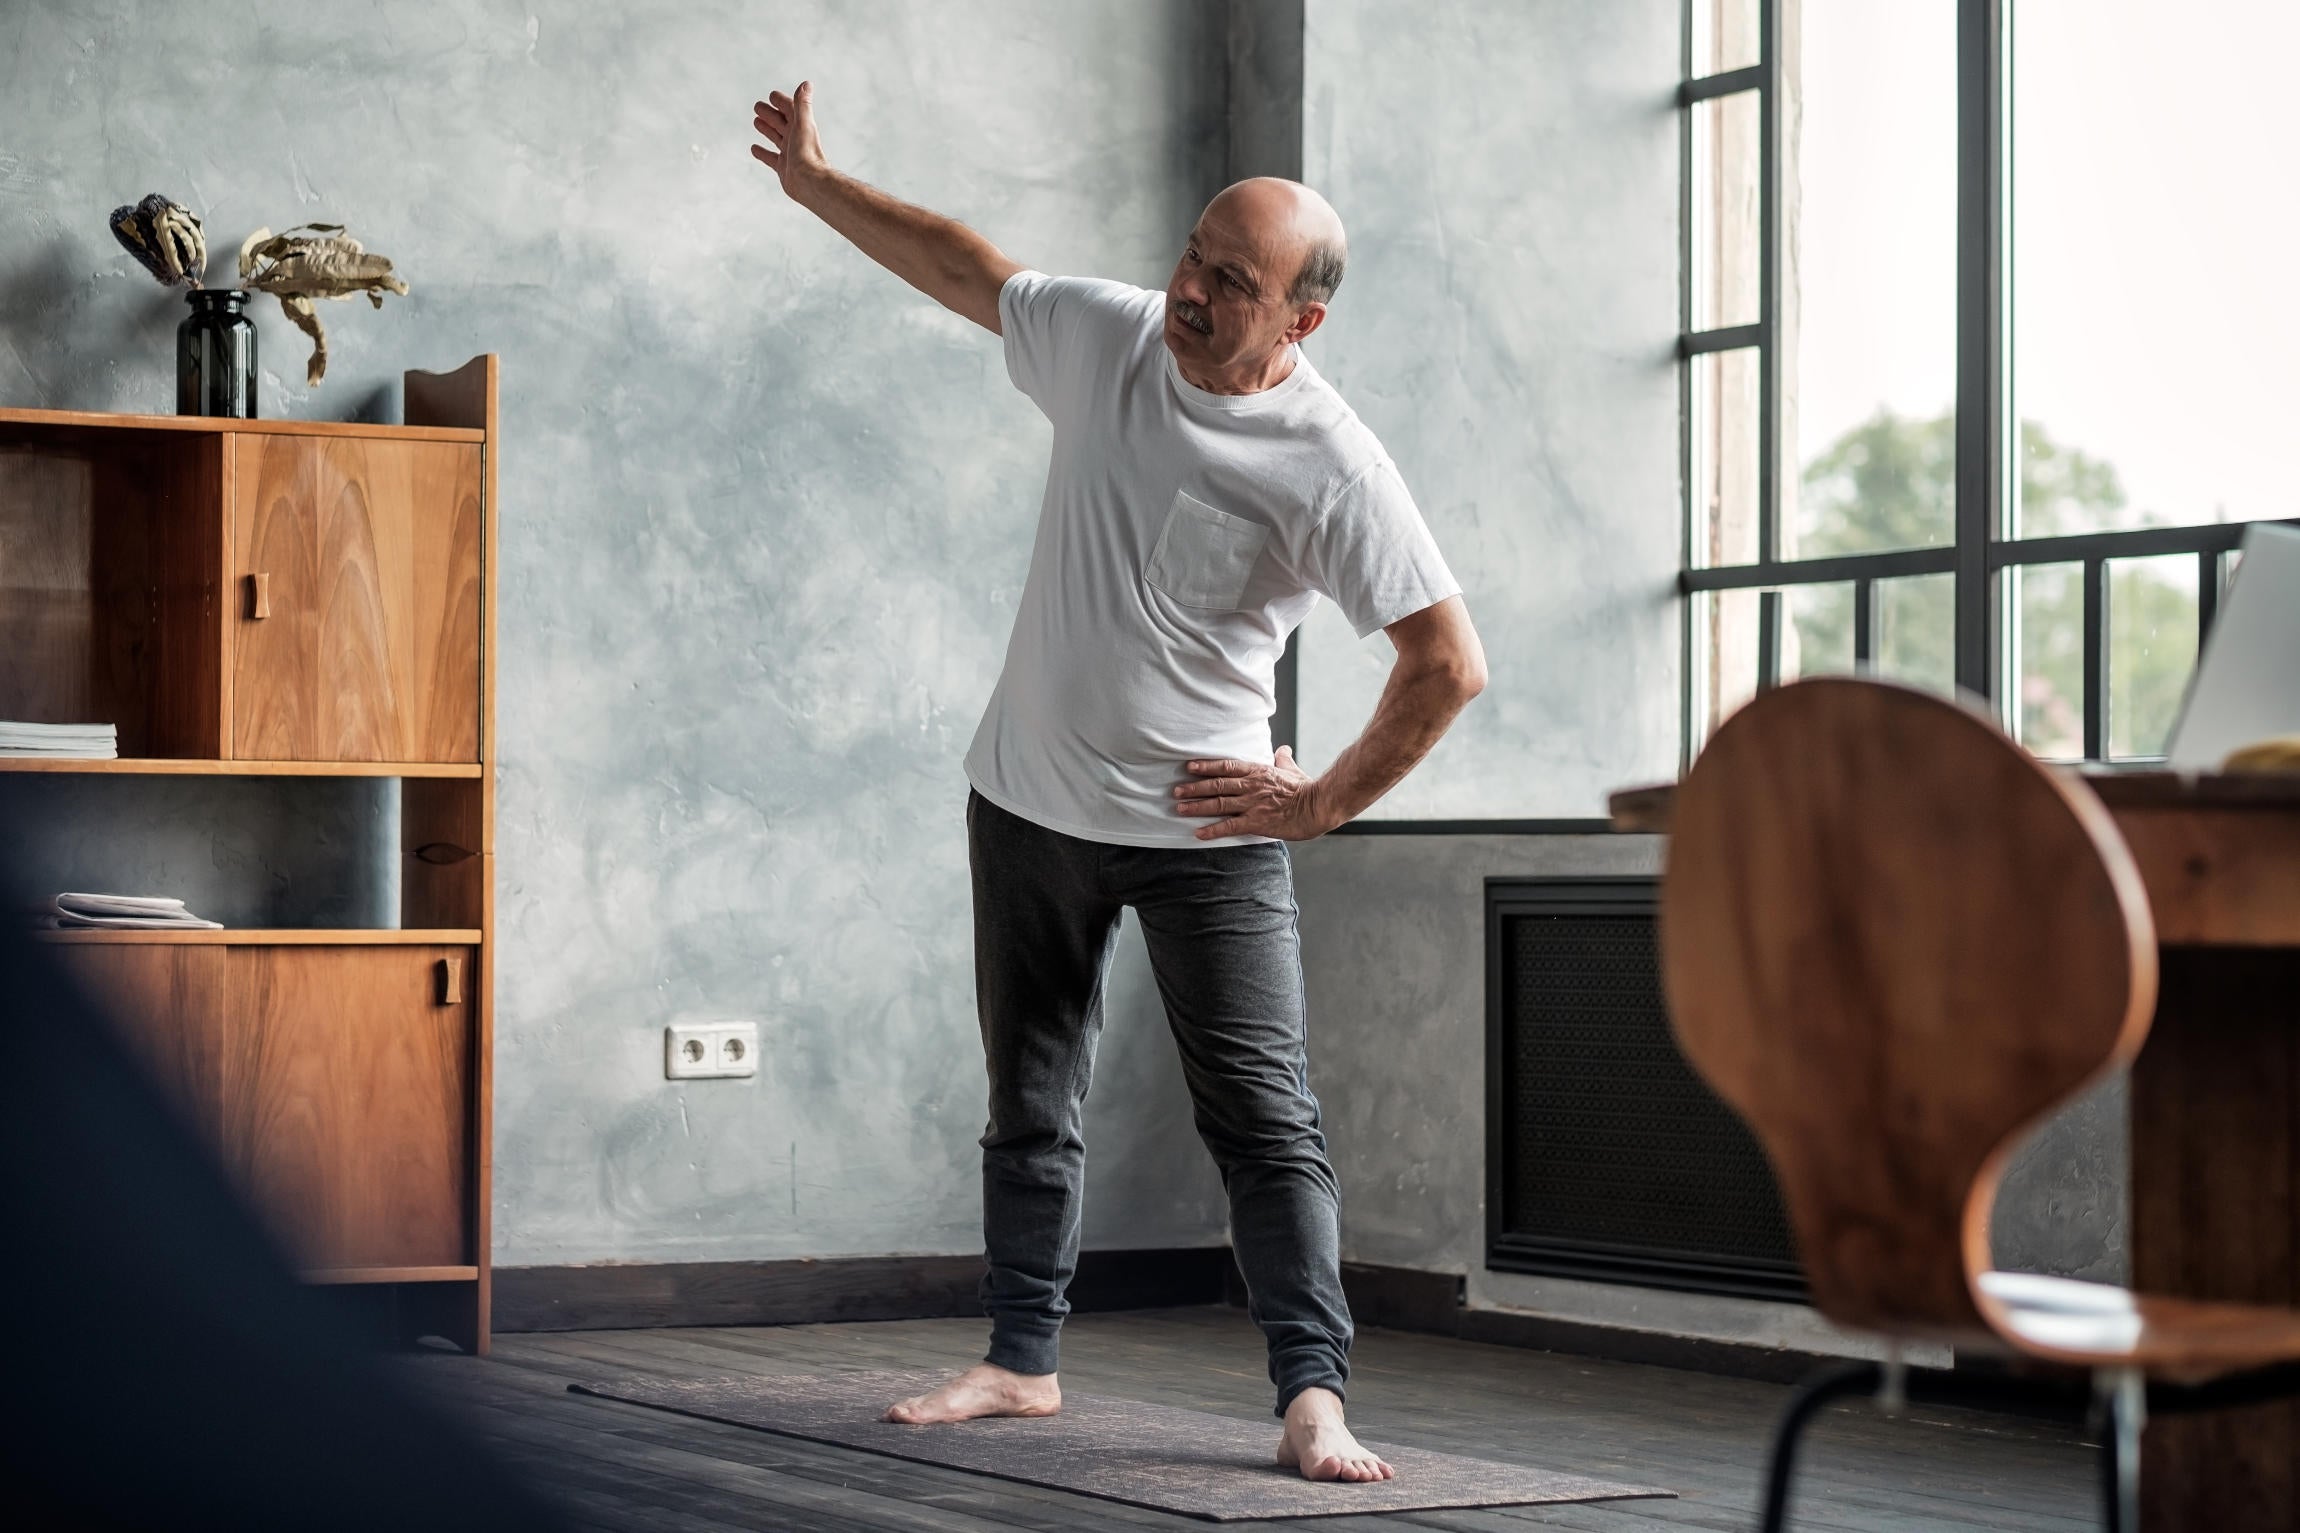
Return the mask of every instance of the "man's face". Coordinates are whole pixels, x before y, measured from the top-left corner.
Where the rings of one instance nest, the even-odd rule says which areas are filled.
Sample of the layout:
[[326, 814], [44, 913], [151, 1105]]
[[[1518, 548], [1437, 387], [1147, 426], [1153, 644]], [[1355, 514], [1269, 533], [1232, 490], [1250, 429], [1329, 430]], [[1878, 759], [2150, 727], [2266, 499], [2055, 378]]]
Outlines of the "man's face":
[[1215, 372], [1258, 363], [1280, 348], [1298, 315], [1286, 294], [1299, 270], [1302, 254], [1294, 237], [1255, 229], [1219, 202], [1207, 210], [1187, 241], [1168, 286], [1164, 340], [1168, 348], [1197, 371]]

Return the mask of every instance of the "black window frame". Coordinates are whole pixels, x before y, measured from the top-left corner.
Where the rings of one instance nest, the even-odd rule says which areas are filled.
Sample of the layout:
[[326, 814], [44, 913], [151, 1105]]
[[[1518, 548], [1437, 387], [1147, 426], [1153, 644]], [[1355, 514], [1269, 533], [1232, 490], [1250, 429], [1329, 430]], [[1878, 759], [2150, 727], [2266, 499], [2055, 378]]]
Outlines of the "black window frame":
[[[1684, 0], [1681, 118], [1681, 477], [1684, 487], [1682, 698], [1684, 761], [1688, 765], [1705, 743], [1695, 638], [1698, 599], [1709, 592], [1758, 591], [1756, 687], [1761, 692], [1779, 684], [1785, 592], [1800, 586], [1849, 583], [1853, 586], [1854, 667], [1865, 671], [1875, 660], [1877, 581], [1917, 575], [1954, 575], [1954, 682], [2002, 717], [2005, 699], [2018, 696], [2004, 620], [2008, 571], [2046, 564], [2081, 564], [2083, 761], [2097, 764], [2108, 757], [2110, 567], [2114, 560], [2185, 553], [2197, 559], [2199, 654], [2216, 614], [2228, 562], [2250, 522], [2213, 523], [2026, 539], [2013, 530], [2019, 443], [2009, 341], [2012, 312], [2012, 10], [2017, 0], [1956, 0], [1957, 124], [1954, 538], [1951, 544], [1805, 559], [1780, 559], [1781, 473], [1786, 465], [1780, 438], [1781, 205], [1780, 0], [1760, 0], [1760, 60], [1754, 65], [1704, 76], [1694, 75], [1695, 0]], [[1694, 330], [1694, 108], [1696, 103], [1754, 90], [1760, 99], [1760, 313], [1756, 324]], [[1702, 514], [1695, 478], [1692, 359], [1703, 354], [1760, 347], [1758, 560], [1750, 564], [1695, 567], [1694, 548]], [[2124, 757], [2117, 764], [2146, 764], [2152, 758]]]

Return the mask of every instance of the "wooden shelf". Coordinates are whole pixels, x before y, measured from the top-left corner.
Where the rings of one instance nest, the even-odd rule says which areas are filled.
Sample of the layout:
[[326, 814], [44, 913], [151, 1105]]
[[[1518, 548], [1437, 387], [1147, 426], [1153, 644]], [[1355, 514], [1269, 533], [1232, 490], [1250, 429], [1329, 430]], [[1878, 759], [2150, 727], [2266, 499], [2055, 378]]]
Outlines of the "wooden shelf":
[[50, 429], [165, 431], [203, 433], [246, 433], [443, 442], [484, 442], [487, 433], [480, 429], [433, 426], [407, 426], [376, 423], [218, 417], [50, 410], [0, 407], [0, 426], [33, 426]]
[[72, 928], [36, 930], [32, 935], [39, 942], [69, 944], [311, 946], [478, 946], [483, 940], [480, 928], [405, 929], [319, 929], [197, 928], [182, 930]]
[[0, 756], [0, 772], [221, 776], [360, 777], [478, 779], [484, 774], [478, 762], [415, 763], [397, 762], [313, 762], [171, 758], [80, 759]]
[[498, 359], [486, 354], [450, 372], [403, 375], [404, 425], [0, 408], [0, 564], [21, 577], [0, 582], [0, 719], [110, 721], [120, 760], [0, 757], [0, 787], [30, 787], [30, 773], [134, 779], [399, 780], [396, 847], [337, 847], [399, 866], [398, 928], [35, 930], [52, 962], [110, 1014], [164, 1091], [205, 1135], [311, 1283], [390, 1293], [398, 1333], [442, 1335], [474, 1354], [488, 1350], [491, 1236]]
[[307, 1270], [299, 1274], [302, 1282], [318, 1285], [333, 1285], [476, 1281], [478, 1274], [477, 1266], [412, 1266], [392, 1267], [344, 1268]]

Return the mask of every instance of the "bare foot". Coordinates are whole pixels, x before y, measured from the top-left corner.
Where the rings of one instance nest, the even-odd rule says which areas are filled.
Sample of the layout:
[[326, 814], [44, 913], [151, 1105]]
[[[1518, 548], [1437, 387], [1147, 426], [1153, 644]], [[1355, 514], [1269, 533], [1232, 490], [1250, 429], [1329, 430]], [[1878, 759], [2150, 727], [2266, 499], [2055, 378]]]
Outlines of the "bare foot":
[[985, 1417], [1046, 1417], [1058, 1413], [1062, 1401], [1056, 1375], [1029, 1376], [1015, 1373], [987, 1363], [979, 1364], [932, 1392], [896, 1402], [883, 1413], [881, 1420], [905, 1425], [953, 1422]]
[[1298, 1394], [1288, 1407], [1276, 1461], [1283, 1467], [1298, 1469], [1305, 1479], [1316, 1481], [1370, 1482], [1392, 1479], [1395, 1471], [1375, 1454], [1363, 1447], [1345, 1425], [1342, 1400], [1332, 1391], [1313, 1387]]

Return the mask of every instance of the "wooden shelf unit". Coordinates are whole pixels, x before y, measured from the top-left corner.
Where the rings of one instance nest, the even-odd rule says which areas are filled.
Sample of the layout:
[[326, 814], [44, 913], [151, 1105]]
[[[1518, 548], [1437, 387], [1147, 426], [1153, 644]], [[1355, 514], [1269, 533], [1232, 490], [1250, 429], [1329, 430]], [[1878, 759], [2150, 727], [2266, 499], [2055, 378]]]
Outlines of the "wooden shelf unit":
[[405, 374], [405, 426], [0, 409], [0, 720], [117, 725], [121, 760], [0, 759], [0, 773], [399, 778], [402, 928], [43, 932], [62, 964], [111, 1010], [312, 1283], [369, 1288], [470, 1352], [487, 1351], [490, 1300], [497, 358], [486, 354], [447, 374]]

